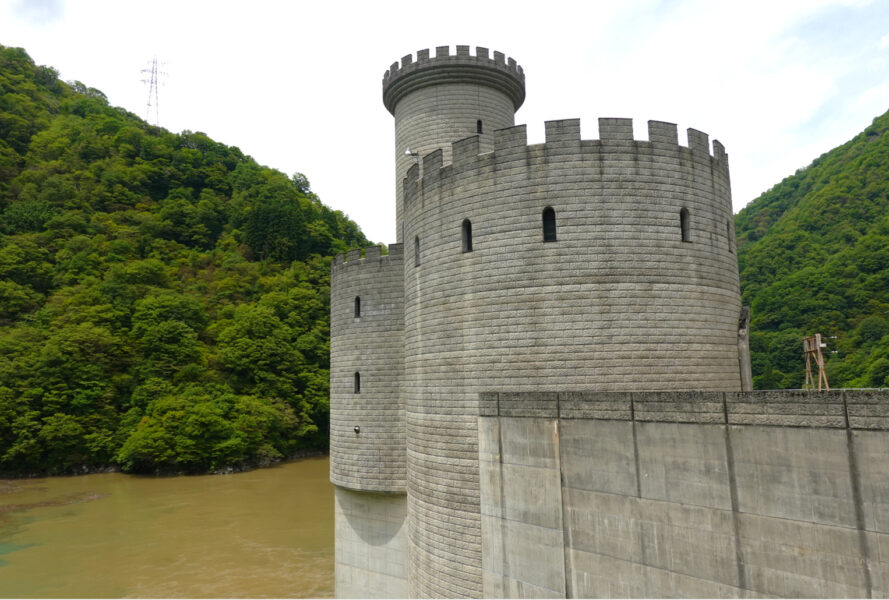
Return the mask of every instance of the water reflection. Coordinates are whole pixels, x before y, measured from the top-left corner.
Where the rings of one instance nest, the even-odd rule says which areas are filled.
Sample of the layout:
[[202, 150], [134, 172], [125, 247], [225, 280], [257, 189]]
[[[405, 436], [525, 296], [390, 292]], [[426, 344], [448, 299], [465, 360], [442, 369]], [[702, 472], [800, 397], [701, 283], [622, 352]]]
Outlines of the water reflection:
[[108, 474], [73, 477], [0, 481], [0, 594], [4, 597], [330, 597], [333, 593], [333, 490], [328, 481], [328, 458], [324, 457], [302, 460], [246, 473], [214, 476], [155, 478]]

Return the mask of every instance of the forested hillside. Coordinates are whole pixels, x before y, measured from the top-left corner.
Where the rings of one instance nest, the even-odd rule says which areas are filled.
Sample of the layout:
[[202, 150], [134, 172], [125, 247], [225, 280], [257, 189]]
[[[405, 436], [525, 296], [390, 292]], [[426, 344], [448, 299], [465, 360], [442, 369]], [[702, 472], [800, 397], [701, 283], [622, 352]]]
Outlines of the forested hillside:
[[287, 456], [305, 447], [327, 447], [329, 256], [368, 243], [354, 222], [321, 204], [302, 175], [288, 177], [201, 133], [172, 134], [110, 104], [101, 92], [78, 83], [59, 82], [55, 69], [35, 65], [23, 49], [0, 47], [0, 473], [65, 472], [116, 465], [133, 472], [199, 472], [259, 464]]
[[755, 386], [760, 389], [801, 387], [804, 381], [802, 337], [816, 333], [837, 338], [828, 340], [827, 370], [831, 387], [889, 387], [889, 132], [889, 112], [875, 119], [872, 125], [849, 142], [819, 157], [808, 167], [781, 182], [742, 210], [735, 218], [744, 304], [751, 305], [751, 345]]

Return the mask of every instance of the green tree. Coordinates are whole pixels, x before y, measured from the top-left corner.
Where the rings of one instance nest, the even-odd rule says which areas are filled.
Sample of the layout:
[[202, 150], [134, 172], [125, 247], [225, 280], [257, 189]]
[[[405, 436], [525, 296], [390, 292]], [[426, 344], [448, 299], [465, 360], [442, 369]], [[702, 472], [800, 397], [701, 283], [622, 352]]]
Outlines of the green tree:
[[297, 447], [325, 447], [328, 409], [329, 255], [369, 243], [354, 222], [323, 205], [303, 175], [286, 176], [199, 132], [172, 133], [149, 125], [122, 109], [110, 106], [103, 93], [80, 82], [61, 83], [54, 69], [35, 65], [23, 49], [0, 47], [0, 472], [7, 474], [63, 473], [117, 464], [136, 471], [197, 472], [261, 464], [289, 456]]
[[889, 348], [889, 226], [889, 113], [876, 118], [871, 126], [849, 142], [825, 154], [755, 200], [735, 217], [744, 302], [752, 305], [751, 336], [767, 354], [766, 360], [753, 358], [756, 387], [789, 387], [802, 385], [802, 361], [793, 347], [806, 335], [820, 333], [828, 337], [829, 349], [828, 373], [832, 387], [884, 385], [883, 359]]

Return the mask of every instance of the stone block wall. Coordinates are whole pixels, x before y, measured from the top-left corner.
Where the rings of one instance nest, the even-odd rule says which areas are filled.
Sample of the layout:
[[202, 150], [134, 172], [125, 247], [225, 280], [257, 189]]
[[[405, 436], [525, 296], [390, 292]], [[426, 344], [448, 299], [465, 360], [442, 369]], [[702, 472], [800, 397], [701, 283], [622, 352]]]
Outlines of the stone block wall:
[[799, 392], [697, 393], [488, 393], [480, 398], [479, 445], [484, 595], [514, 597], [875, 597], [887, 595], [889, 466], [889, 427], [884, 419], [889, 407], [889, 391], [844, 390], [826, 393]]
[[402, 391], [403, 357], [403, 261], [401, 244], [389, 245], [389, 255], [382, 255], [379, 247], [369, 247], [362, 258], [360, 250], [352, 250], [347, 257], [340, 255], [333, 260], [331, 276], [330, 450], [331, 483], [354, 490], [404, 493], [406, 488], [406, 448]]
[[[496, 51], [491, 56], [487, 48], [475, 47], [475, 55], [471, 55], [469, 46], [457, 46], [453, 54], [449, 46], [439, 46], [431, 57], [429, 49], [416, 52], [416, 61], [412, 55], [404, 56], [400, 63], [394, 63], [383, 77], [383, 101], [395, 118], [396, 241], [402, 242], [403, 205], [402, 182], [408, 170], [420, 157], [442, 148], [445, 153], [445, 160], [450, 161], [450, 146], [452, 142], [476, 134], [480, 120], [482, 131], [480, 137], [482, 146], [487, 152], [493, 148], [493, 131], [514, 125], [514, 114], [525, 98], [524, 73], [514, 60]], [[416, 156], [406, 155], [408, 147]]]
[[[689, 148], [678, 145], [675, 125], [650, 122], [649, 141], [635, 141], [630, 119], [601, 119], [599, 140], [581, 140], [579, 120], [547, 122], [546, 144], [527, 146], [524, 126], [495, 131], [493, 152], [483, 152], [479, 137], [463, 139], [451, 147], [452, 164], [446, 164], [443, 152], [431, 153], [409, 172], [405, 184], [405, 386], [412, 592], [416, 595], [477, 596], [482, 594], [477, 415], [478, 393], [488, 390], [690, 390], [740, 391], [738, 323], [741, 306], [734, 242], [728, 231], [731, 215], [727, 157], [717, 141], [711, 154], [707, 135], [689, 130]], [[549, 206], [556, 212], [556, 241], [543, 241], [542, 212]], [[472, 252], [463, 251], [462, 223], [471, 221]], [[689, 213], [688, 242], [683, 239], [680, 211]]]
[[[661, 538], [690, 532], [659, 529], [659, 517], [669, 524], [695, 522], [691, 507], [734, 515], [743, 493], [723, 485], [718, 427], [762, 427], [742, 396], [730, 401], [727, 394], [742, 390], [741, 359], [745, 356], [727, 155], [721, 144], [690, 128], [687, 147], [679, 145], [676, 125], [649, 121], [647, 141], [636, 140], [631, 119], [599, 119], [599, 139], [581, 140], [579, 120], [548, 121], [545, 144], [528, 146], [524, 127], [511, 126], [525, 96], [524, 72], [514, 60], [480, 47], [441, 47], [404, 57], [383, 75], [383, 102], [395, 118], [397, 239], [388, 257], [355, 251], [334, 261], [331, 285], [331, 481], [338, 486], [338, 535], [349, 541], [338, 554], [338, 595], [349, 595], [369, 580], [378, 595], [393, 575], [374, 563], [374, 530], [392, 531], [378, 492], [406, 494], [406, 537], [407, 570], [407, 594], [420, 597], [541, 596], [608, 591], [634, 595], [653, 590], [693, 589], [679, 580], [696, 560], [725, 560], [722, 517], [712, 517], [712, 550], [665, 553]], [[611, 537], [586, 535], [588, 495], [617, 512]], [[623, 561], [635, 576], [613, 582], [594, 570], [610, 561]], [[643, 534], [660, 545], [637, 563], [625, 558]], [[836, 417], [830, 405], [817, 415], [790, 413], [776, 400], [775, 414], [798, 419]], [[676, 450], [675, 461], [658, 467], [660, 444]], [[727, 589], [747, 589], [739, 570], [735, 579], [713, 581]], [[690, 429], [690, 446], [670, 446], [669, 437]], [[351, 315], [357, 296], [368, 315]], [[642, 397], [639, 389], [674, 393]], [[879, 409], [864, 403], [862, 420]], [[729, 403], [741, 422], [729, 424]], [[589, 388], [608, 393], [594, 397], [581, 392]], [[508, 389], [491, 399], [478, 394]], [[634, 524], [651, 511], [650, 524]], [[739, 517], [728, 520], [736, 533]]]

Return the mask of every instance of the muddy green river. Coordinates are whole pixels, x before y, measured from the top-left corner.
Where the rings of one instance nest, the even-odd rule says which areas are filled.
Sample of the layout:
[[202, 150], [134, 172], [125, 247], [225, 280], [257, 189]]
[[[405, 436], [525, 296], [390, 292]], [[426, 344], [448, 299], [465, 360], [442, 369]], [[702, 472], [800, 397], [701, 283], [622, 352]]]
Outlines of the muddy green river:
[[228, 475], [162, 478], [107, 474], [22, 480], [0, 480], [0, 597], [76, 597], [83, 598], [138, 597], [150, 598], [327, 597], [333, 596], [333, 489], [328, 480], [328, 457], [305, 459], [251, 472]]

